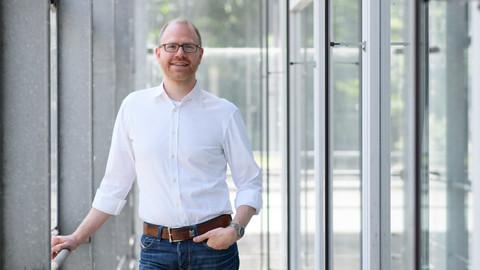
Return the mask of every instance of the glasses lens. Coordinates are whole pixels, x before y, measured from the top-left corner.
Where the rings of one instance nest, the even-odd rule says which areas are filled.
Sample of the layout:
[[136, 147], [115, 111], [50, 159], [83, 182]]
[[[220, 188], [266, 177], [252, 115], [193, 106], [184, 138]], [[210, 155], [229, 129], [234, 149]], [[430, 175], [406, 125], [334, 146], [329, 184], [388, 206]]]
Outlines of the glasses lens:
[[170, 52], [176, 52], [178, 50], [179, 46], [178, 44], [166, 44], [164, 45], [165, 51]]
[[184, 51], [187, 52], [192, 53], [196, 51], [197, 49], [197, 47], [193, 44], [184, 44], [183, 47]]

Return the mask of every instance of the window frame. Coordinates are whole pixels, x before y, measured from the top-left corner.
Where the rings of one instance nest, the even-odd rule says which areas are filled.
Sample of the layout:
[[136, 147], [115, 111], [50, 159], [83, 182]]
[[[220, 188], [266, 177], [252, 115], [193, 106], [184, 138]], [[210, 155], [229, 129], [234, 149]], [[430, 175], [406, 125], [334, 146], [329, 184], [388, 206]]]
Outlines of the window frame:
[[[472, 76], [472, 83], [471, 81], [472, 89], [472, 115], [470, 118], [470, 124], [472, 128], [472, 162], [474, 170], [473, 173], [473, 178], [472, 188], [474, 211], [474, 225], [472, 251], [471, 254], [479, 254], [480, 250], [480, 172], [480, 122], [477, 120], [480, 116], [480, 77], [476, 76]], [[472, 66], [472, 74], [478, 74], [480, 71], [480, 32], [471, 30], [471, 36], [473, 49]], [[480, 9], [471, 8], [471, 25], [480, 25]], [[480, 269], [480, 256], [472, 256], [472, 269]]]

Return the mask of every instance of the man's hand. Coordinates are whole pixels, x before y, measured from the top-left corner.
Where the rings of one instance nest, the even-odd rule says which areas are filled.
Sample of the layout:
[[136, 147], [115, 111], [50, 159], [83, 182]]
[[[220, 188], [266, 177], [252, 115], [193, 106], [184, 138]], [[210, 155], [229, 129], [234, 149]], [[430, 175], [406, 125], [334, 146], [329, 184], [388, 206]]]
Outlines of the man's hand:
[[89, 237], [102, 226], [111, 215], [103, 212], [92, 207], [90, 211], [74, 233], [70, 235], [64, 236], [52, 236], [51, 241], [52, 259], [56, 257], [56, 255], [60, 250], [65, 249], [72, 251], [76, 249], [80, 245]]
[[[233, 227], [229, 226], [225, 228], [217, 228], [198, 236], [193, 239], [194, 242], [201, 242], [207, 240], [207, 245], [212, 248], [220, 250], [229, 248], [232, 245], [238, 240], [238, 235], [237, 230]], [[256, 211], [254, 208], [246, 205], [242, 205], [237, 208], [237, 212], [232, 222], [239, 224], [245, 228]]]
[[71, 251], [75, 250], [80, 244], [78, 240], [75, 236], [71, 235], [66, 235], [68, 236], [52, 236], [51, 241], [51, 258], [52, 260], [56, 257], [58, 252], [59, 252], [63, 249], [67, 249]]
[[198, 236], [193, 239], [194, 242], [201, 242], [207, 240], [207, 245], [212, 248], [218, 250], [227, 249], [237, 241], [237, 232], [234, 227], [229, 226], [225, 228], [217, 228]]

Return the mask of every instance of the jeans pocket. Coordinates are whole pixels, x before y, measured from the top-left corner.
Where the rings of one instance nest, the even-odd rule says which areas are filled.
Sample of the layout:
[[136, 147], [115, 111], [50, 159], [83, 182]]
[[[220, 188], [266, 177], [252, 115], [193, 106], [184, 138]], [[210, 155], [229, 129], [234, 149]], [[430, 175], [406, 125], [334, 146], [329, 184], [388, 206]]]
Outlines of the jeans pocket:
[[209, 250], [217, 252], [220, 252], [225, 251], [231, 248], [232, 246], [229, 247], [225, 249], [217, 249], [210, 247], [207, 243], [208, 240], [206, 240], [202, 242], [202, 245]]
[[140, 244], [141, 246], [141, 251], [146, 251], [148, 250], [155, 244], [156, 238], [143, 234], [141, 238]]

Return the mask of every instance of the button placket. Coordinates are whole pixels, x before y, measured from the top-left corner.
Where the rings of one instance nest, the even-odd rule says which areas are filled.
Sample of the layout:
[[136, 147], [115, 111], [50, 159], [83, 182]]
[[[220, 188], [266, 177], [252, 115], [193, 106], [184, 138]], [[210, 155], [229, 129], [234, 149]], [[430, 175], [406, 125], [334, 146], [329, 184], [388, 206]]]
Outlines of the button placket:
[[179, 115], [180, 111], [178, 107], [172, 110], [172, 115], [173, 119], [171, 129], [171, 143], [172, 141], [171, 150], [171, 162], [172, 166], [171, 169], [171, 173], [172, 179], [171, 179], [173, 186], [174, 196], [173, 200], [177, 208], [179, 208], [177, 212], [179, 218], [184, 215], [179, 213], [181, 213], [180, 192], [180, 188], [178, 178], [179, 169], [178, 166], [178, 135]]

